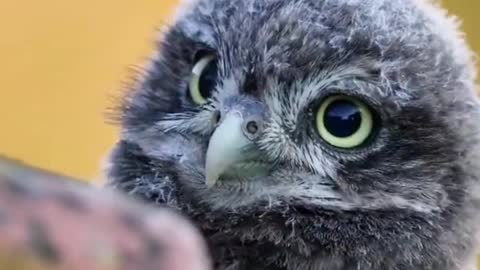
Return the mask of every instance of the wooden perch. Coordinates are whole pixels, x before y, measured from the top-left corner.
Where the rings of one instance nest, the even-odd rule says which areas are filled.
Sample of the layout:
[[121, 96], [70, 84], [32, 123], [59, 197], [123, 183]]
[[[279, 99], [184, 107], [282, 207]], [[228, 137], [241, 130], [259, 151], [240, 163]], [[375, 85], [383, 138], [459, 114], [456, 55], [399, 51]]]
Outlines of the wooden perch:
[[106, 270], [122, 269], [133, 270], [209, 270], [209, 262], [204, 243], [195, 229], [183, 218], [166, 209], [153, 209], [118, 194], [96, 188], [61, 176], [30, 168], [0, 157], [0, 270]]

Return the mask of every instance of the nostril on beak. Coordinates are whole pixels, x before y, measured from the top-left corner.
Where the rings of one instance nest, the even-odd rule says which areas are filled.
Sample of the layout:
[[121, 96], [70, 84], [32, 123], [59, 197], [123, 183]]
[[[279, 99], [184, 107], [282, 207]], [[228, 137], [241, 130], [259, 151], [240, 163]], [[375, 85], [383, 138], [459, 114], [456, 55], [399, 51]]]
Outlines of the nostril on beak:
[[244, 134], [248, 139], [253, 140], [257, 138], [260, 135], [262, 126], [261, 127], [262, 122], [257, 119], [251, 120], [253, 119], [251, 119], [244, 122], [243, 131]]
[[221, 119], [221, 114], [219, 110], [215, 110], [213, 113], [212, 117], [212, 121], [214, 125], [218, 125]]
[[246, 126], [246, 130], [249, 134], [253, 136], [254, 135], [258, 132], [259, 128], [258, 123], [255, 121], [249, 121]]

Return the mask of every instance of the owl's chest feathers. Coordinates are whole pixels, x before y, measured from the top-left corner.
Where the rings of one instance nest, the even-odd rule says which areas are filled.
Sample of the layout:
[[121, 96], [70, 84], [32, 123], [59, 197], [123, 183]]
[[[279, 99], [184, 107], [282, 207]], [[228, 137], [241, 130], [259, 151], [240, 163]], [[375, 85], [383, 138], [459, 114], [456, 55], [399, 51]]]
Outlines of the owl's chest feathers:
[[231, 224], [228, 220], [219, 220], [212, 222], [203, 218], [197, 221], [208, 240], [210, 245], [213, 258], [218, 265], [216, 269], [223, 270], [242, 270], [246, 269], [271, 270], [299, 270], [322, 269], [324, 268], [311, 267], [313, 262], [318, 255], [314, 255], [316, 247], [309, 243], [301, 236], [295, 234], [293, 227], [287, 228], [275, 223], [262, 221], [259, 219], [255, 223], [251, 221], [243, 221], [243, 223], [236, 223], [235, 219]]
[[[311, 243], [302, 234], [298, 234], [291, 228], [286, 228], [274, 223], [257, 220], [259, 221], [255, 225], [246, 223], [234, 228], [225, 228], [227, 221], [216, 224], [207, 224], [200, 222], [200, 227], [210, 227], [203, 230], [210, 244], [212, 256], [216, 264], [216, 270], [345, 270], [356, 269], [356, 263], [349, 261], [342, 255], [340, 250], [336, 252], [332, 250], [333, 244], [330, 248], [322, 245], [322, 248]], [[369, 268], [369, 270], [378, 268]]]
[[[235, 213], [219, 210], [213, 210], [204, 204], [192, 203], [190, 196], [186, 197], [180, 190], [176, 190], [176, 199], [166, 203], [179, 209], [193, 220], [203, 232], [209, 243], [212, 255], [220, 270], [303, 270], [398, 269], [430, 269], [447, 270], [458, 269], [452, 266], [452, 258], [446, 257], [444, 251], [450, 250], [435, 237], [438, 233], [417, 220], [410, 220], [407, 215], [402, 225], [383, 217], [377, 217], [360, 213], [338, 213], [323, 211], [313, 213], [299, 209], [283, 212], [278, 209], [267, 211], [255, 206]], [[405, 268], [397, 268], [402, 265], [412, 265]], [[424, 242], [420, 239], [430, 239]], [[418, 226], [423, 227], [420, 232]]]
[[325, 233], [325, 239], [319, 241], [318, 237], [320, 230], [317, 230], [313, 217], [302, 215], [297, 216], [293, 213], [282, 213], [274, 211], [261, 213], [255, 211], [236, 214], [220, 211], [214, 211], [203, 205], [197, 205], [187, 202], [180, 193], [176, 204], [181, 211], [190, 216], [201, 229], [208, 241], [213, 258], [217, 265], [216, 270], [333, 270], [346, 270], [342, 251], [346, 248], [344, 240], [338, 237], [338, 243], [333, 243], [337, 237], [333, 234]]
[[385, 213], [378, 216], [360, 212], [350, 213], [338, 213], [321, 211], [313, 213], [305, 209], [297, 209], [285, 212], [283, 208], [266, 211], [260, 207], [254, 206], [236, 212], [213, 210], [205, 205], [192, 202], [192, 194], [183, 191], [173, 174], [167, 176], [155, 173], [149, 177], [144, 176], [140, 178], [133, 178], [127, 175], [124, 183], [117, 179], [116, 186], [124, 191], [159, 205], [166, 205], [178, 209], [191, 218], [203, 232], [211, 247], [211, 254], [219, 266], [215, 269], [222, 270], [334, 270], [426, 269], [447, 270], [459, 269], [451, 265], [456, 265], [454, 257], [450, 256], [452, 244], [441, 240], [441, 231], [435, 229], [433, 225], [408, 215], [402, 216], [401, 212]]
[[333, 270], [337, 268], [325, 268], [313, 267], [320, 255], [317, 247], [306, 239], [303, 232], [296, 231], [296, 217], [275, 213], [267, 213], [263, 216], [257, 213], [235, 214], [219, 211], [213, 211], [204, 206], [188, 203], [180, 193], [174, 205], [194, 220], [207, 239], [218, 270], [299, 270], [328, 269]]

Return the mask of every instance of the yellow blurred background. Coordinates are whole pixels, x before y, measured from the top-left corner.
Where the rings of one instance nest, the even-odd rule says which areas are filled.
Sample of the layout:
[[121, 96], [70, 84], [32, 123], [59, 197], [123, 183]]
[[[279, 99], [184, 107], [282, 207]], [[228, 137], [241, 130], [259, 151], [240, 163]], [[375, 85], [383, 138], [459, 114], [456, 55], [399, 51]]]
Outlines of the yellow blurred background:
[[[142, 64], [151, 52], [157, 29], [166, 23], [176, 4], [176, 0], [9, 0], [0, 0], [0, 154], [23, 160], [33, 165], [83, 179], [94, 179], [99, 175], [101, 162], [116, 139], [117, 128], [105, 124], [105, 109], [112, 105], [111, 96], [116, 96], [130, 76], [129, 66]], [[480, 23], [480, 0], [447, 0], [443, 4], [462, 19], [471, 44], [476, 50], [480, 51], [480, 33], [476, 28]]]

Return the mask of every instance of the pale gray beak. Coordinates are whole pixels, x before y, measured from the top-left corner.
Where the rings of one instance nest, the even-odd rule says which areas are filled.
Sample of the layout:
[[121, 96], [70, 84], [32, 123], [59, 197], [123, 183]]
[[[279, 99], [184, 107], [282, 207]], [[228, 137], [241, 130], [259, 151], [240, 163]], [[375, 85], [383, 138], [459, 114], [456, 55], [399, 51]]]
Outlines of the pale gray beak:
[[260, 110], [253, 110], [251, 103], [236, 109], [229, 110], [220, 118], [222, 118], [210, 139], [206, 155], [205, 175], [206, 179], [206, 186], [213, 187], [222, 176], [231, 177], [247, 177], [263, 175], [268, 173], [268, 165], [261, 161], [262, 157], [254, 142], [261, 130], [263, 118], [263, 114], [257, 112]]

